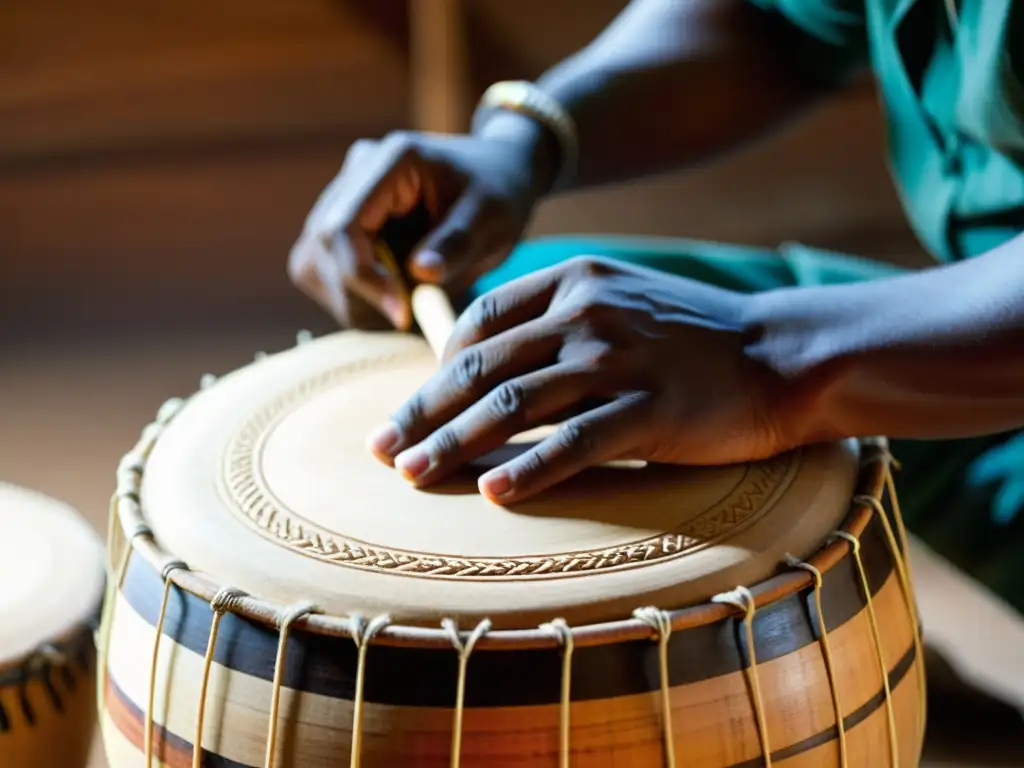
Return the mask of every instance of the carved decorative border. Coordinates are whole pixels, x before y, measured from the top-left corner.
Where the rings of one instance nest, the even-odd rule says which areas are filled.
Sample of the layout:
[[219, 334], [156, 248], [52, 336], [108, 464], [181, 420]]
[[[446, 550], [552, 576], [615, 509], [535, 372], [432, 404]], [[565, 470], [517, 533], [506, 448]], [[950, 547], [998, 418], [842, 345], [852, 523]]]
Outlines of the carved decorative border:
[[634, 566], [686, 555], [733, 537], [753, 523], [771, 507], [769, 503], [782, 487], [789, 484], [802, 463], [801, 449], [746, 466], [743, 477], [724, 499], [673, 531], [611, 548], [529, 557], [503, 558], [461, 558], [382, 546], [339, 535], [302, 518], [276, 498], [261, 477], [258, 467], [261, 445], [276, 423], [312, 396], [366, 370], [397, 362], [410, 354], [402, 352], [368, 358], [327, 370], [307, 379], [270, 401], [246, 421], [227, 447], [223, 467], [225, 487], [237, 513], [261, 534], [295, 551], [320, 560], [346, 566], [420, 577], [495, 579], [552, 578]]

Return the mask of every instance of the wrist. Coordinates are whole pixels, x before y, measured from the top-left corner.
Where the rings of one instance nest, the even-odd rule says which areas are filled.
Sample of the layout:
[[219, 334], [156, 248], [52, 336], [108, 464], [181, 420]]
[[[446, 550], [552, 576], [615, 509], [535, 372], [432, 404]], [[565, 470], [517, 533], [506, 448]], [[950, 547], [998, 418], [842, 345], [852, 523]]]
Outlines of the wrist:
[[794, 446], [854, 437], [858, 427], [843, 416], [844, 394], [856, 368], [857, 358], [844, 327], [843, 313], [812, 295], [817, 290], [806, 288], [783, 288], [750, 295], [747, 307], [747, 325], [750, 340], [746, 350], [748, 357], [767, 371], [769, 382], [765, 399], [771, 421], [785, 443]]
[[[491, 124], [491, 118], [496, 114], [516, 113], [527, 118], [537, 126], [546, 138], [534, 141], [532, 145], [539, 148], [553, 140], [555, 149], [553, 166], [543, 165], [538, 167], [548, 169], [553, 167], [554, 179], [540, 186], [546, 192], [568, 188], [577, 173], [578, 155], [578, 138], [574, 119], [561, 103], [535, 84], [527, 81], [500, 81], [490, 86], [482, 96], [473, 117], [473, 127]], [[503, 126], [507, 123], [503, 118], [498, 126]]]
[[560, 154], [557, 138], [543, 124], [529, 116], [512, 110], [496, 110], [480, 122], [473, 132], [477, 137], [501, 142], [508, 145], [527, 171], [529, 191], [537, 201], [551, 192], [559, 171]]

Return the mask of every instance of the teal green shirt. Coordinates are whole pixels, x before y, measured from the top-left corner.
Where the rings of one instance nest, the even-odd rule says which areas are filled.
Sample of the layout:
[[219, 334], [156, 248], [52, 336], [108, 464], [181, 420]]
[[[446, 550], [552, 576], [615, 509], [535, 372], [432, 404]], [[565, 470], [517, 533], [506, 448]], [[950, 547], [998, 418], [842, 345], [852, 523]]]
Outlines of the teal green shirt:
[[861, 65], [868, 64], [875, 75], [886, 123], [891, 171], [909, 219], [920, 240], [937, 260], [946, 261], [974, 256], [1024, 232], [1024, 8], [1024, 0], [959, 0], [952, 15], [945, 0], [751, 0], [778, 21], [801, 71], [818, 82], [836, 84]]

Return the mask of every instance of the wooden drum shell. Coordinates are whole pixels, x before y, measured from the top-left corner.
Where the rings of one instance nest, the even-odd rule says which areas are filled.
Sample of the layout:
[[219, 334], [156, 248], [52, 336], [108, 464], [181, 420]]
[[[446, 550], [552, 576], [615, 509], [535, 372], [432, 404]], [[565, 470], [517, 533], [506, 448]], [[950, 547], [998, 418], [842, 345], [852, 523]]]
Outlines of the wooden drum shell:
[[[833, 540], [808, 561], [823, 575], [820, 593], [828, 644], [821, 639], [813, 577], [805, 570], [780, 566], [780, 574], [749, 588], [756, 605], [752, 620], [755, 665], [751, 667], [742, 612], [729, 605], [708, 603], [673, 612], [667, 659], [675, 765], [717, 767], [766, 765], [757, 718], [763, 717], [773, 766], [840, 766], [836, 703], [843, 714], [847, 766], [879, 766], [918, 763], [924, 728], [923, 669], [912, 597], [905, 593], [898, 520], [878, 517], [889, 472], [885, 443], [865, 442], [857, 495], [842, 529], [852, 538]], [[192, 766], [202, 701], [202, 764], [232, 766], [305, 766], [342, 764], [350, 759], [359, 659], [347, 617], [309, 615], [296, 619], [281, 645], [280, 606], [246, 596], [233, 598], [225, 611], [213, 612], [210, 603], [222, 586], [203, 574], [182, 569], [150, 537], [135, 495], [128, 489], [118, 499], [111, 554], [121, 584], [109, 604], [103, 635], [106, 674], [101, 676], [102, 726], [111, 768], [141, 767], [148, 747], [155, 765]], [[467, 660], [458, 761], [452, 759], [459, 654], [441, 629], [390, 626], [374, 639], [365, 658], [359, 766], [556, 766], [566, 755], [560, 736], [564, 649], [556, 636], [543, 630], [497, 631], [484, 635]], [[667, 765], [658, 634], [632, 619], [573, 629], [568, 766]], [[274, 751], [265, 756], [275, 690], [279, 704]], [[140, 448], [144, 457], [155, 439], [151, 429]], [[836, 685], [830, 683], [824, 653], [830, 655]], [[209, 643], [215, 618], [219, 627], [211, 653]], [[141, 478], [143, 465], [121, 469]]]
[[91, 631], [85, 628], [66, 641], [52, 644], [48, 650], [57, 652], [59, 660], [40, 654], [18, 667], [0, 671], [0, 768], [24, 768], [28, 766], [79, 768], [87, 765], [96, 723], [96, 679], [95, 648]]

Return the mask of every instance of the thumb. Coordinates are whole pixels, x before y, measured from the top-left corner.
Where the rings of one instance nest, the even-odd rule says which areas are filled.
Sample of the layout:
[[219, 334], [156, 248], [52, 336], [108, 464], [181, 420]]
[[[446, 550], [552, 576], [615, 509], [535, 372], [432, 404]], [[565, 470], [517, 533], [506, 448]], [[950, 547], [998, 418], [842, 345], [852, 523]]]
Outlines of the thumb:
[[468, 189], [457, 201], [440, 224], [431, 231], [418, 247], [408, 266], [411, 276], [417, 281], [435, 284], [445, 284], [465, 270], [467, 266], [484, 255], [492, 233], [497, 230], [500, 219], [500, 206], [474, 189]]

